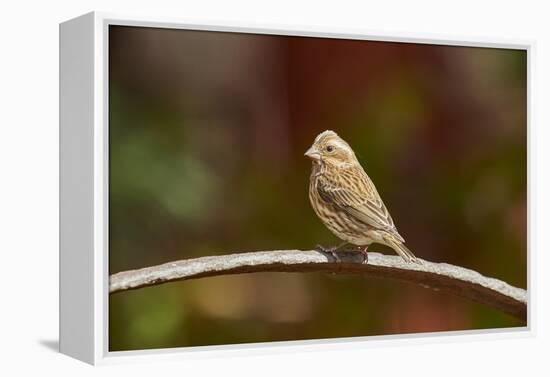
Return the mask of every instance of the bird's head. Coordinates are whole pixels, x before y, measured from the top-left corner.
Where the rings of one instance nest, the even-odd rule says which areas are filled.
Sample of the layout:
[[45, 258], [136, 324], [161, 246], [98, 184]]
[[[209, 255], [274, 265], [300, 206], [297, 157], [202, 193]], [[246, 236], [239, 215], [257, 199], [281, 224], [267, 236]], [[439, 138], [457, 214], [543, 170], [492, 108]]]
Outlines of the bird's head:
[[327, 130], [317, 136], [312, 146], [306, 151], [305, 156], [309, 157], [315, 163], [323, 163], [330, 166], [342, 167], [348, 165], [353, 165], [357, 163], [357, 159], [351, 147], [333, 131]]

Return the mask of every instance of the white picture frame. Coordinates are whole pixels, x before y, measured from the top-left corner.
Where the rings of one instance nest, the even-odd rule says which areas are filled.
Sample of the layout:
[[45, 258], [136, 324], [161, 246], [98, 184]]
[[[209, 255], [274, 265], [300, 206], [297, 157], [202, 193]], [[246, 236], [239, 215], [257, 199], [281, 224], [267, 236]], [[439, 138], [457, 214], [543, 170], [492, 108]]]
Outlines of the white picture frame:
[[410, 33], [392, 34], [354, 30], [307, 28], [294, 29], [286, 26], [269, 26], [246, 24], [195, 24], [184, 21], [165, 18], [147, 18], [94, 12], [60, 23], [60, 352], [91, 364], [107, 364], [152, 359], [180, 359], [188, 357], [214, 357], [240, 353], [292, 352], [296, 349], [344, 349], [357, 346], [379, 346], [389, 342], [435, 342], [491, 338], [533, 336], [533, 294], [532, 253], [528, 249], [528, 326], [524, 328], [390, 336], [364, 337], [341, 339], [283, 342], [258, 344], [194, 347], [137, 351], [109, 352], [108, 343], [108, 154], [108, 29], [110, 25], [120, 25], [281, 35], [304, 36], [464, 46], [523, 49], [527, 51], [528, 73], [528, 147], [531, 143], [531, 73], [534, 42], [485, 39], [467, 40]]

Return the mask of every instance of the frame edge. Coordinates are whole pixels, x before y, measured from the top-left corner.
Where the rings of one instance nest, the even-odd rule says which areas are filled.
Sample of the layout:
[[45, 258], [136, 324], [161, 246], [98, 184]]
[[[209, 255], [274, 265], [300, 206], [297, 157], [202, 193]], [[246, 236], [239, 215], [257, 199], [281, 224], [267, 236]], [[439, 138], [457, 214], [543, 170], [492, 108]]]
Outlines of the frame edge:
[[59, 352], [90, 364], [94, 364], [94, 306], [93, 295], [94, 289], [93, 240], [94, 170], [94, 147], [93, 143], [94, 131], [94, 13], [90, 13], [62, 23], [59, 28], [59, 196]]

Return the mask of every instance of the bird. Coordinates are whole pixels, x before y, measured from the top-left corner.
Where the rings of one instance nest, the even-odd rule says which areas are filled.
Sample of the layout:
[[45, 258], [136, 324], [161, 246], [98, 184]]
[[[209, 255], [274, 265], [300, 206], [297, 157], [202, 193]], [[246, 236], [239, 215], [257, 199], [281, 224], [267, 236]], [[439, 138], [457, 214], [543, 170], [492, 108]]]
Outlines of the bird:
[[336, 236], [345, 242], [341, 246], [328, 249], [318, 246], [321, 252], [329, 252], [339, 261], [337, 251], [347, 250], [351, 247], [363, 255], [363, 263], [368, 263], [368, 257], [367, 250], [370, 244], [375, 243], [382, 244], [390, 247], [407, 262], [421, 263], [419, 259], [404, 245], [405, 241], [398, 231], [391, 216], [383, 202], [375, 186], [363, 168], [350, 145], [335, 132], [330, 130], [326, 130], [318, 135], [309, 149], [305, 152], [305, 156], [311, 159], [312, 165], [309, 186], [309, 198], [314, 211], [328, 229]]

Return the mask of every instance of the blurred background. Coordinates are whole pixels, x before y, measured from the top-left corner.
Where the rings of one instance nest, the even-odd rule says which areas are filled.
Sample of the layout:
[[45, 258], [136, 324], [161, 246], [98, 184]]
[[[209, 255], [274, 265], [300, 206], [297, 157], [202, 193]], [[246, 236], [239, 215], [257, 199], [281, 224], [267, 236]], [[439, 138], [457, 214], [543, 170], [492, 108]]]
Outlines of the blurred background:
[[[110, 144], [109, 268], [111, 273], [187, 258], [258, 250], [311, 249], [318, 243], [327, 246], [339, 243], [314, 214], [307, 196], [310, 162], [302, 155], [319, 132], [332, 128], [348, 141], [377, 187], [407, 245], [420, 258], [462, 266], [526, 289], [527, 273], [526, 175], [527, 157], [526, 51], [429, 45], [110, 26], [109, 36], [109, 122]], [[316, 273], [258, 273], [184, 281], [115, 294], [109, 298], [109, 339], [111, 351], [157, 348], [509, 327], [525, 325], [515, 318], [462, 298], [397, 281]], [[368, 250], [391, 253], [381, 245], [374, 245]]]

